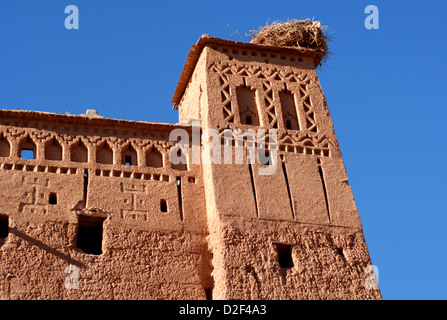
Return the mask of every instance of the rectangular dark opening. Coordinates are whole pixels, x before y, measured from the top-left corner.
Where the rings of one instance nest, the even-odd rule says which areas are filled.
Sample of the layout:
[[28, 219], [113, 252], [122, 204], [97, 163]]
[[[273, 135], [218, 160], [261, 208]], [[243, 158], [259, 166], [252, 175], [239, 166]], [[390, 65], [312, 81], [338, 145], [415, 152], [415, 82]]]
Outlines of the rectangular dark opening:
[[9, 230], [9, 217], [6, 215], [0, 215], [0, 238], [5, 238], [8, 236]]
[[54, 205], [58, 204], [57, 203], [57, 194], [55, 193], [50, 193], [49, 198], [49, 204]]
[[161, 199], [160, 204], [160, 208], [161, 212], [166, 212], [168, 211], [167, 204], [166, 200], [165, 199]]
[[57, 169], [59, 168], [50, 166], [48, 168], [48, 172], [55, 173], [57, 173]]
[[76, 243], [76, 247], [82, 250], [84, 253], [89, 254], [100, 255], [102, 252], [103, 225], [104, 218], [87, 216], [85, 215], [78, 215], [78, 230]]
[[130, 156], [125, 156], [125, 165], [130, 166], [132, 165], [132, 157]]
[[134, 179], [141, 179], [142, 178], [142, 174], [140, 173], [138, 173], [134, 172]]
[[292, 256], [292, 246], [287, 244], [275, 243], [278, 255], [278, 261], [281, 267], [281, 268], [288, 269], [286, 268], [291, 268], [294, 266]]

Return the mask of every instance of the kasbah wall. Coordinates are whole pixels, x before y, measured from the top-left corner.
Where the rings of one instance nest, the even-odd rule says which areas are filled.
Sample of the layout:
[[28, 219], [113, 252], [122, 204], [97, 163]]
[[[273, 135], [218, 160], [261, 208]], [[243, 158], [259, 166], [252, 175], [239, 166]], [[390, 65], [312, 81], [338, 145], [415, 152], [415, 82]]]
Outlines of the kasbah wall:
[[[313, 51], [264, 46], [219, 39], [204, 35], [191, 49], [173, 97], [174, 109], [179, 110], [179, 124], [168, 124], [108, 119], [88, 114], [78, 116], [27, 111], [0, 110], [0, 294], [2, 299], [382, 299], [377, 286], [368, 286], [367, 268], [371, 263], [359, 218], [325, 99], [315, 70], [322, 57]], [[277, 146], [267, 144], [268, 148], [277, 147], [277, 168], [272, 175], [259, 175], [259, 162], [241, 164], [191, 163], [189, 153], [187, 164], [172, 164], [169, 159], [169, 150], [177, 144], [168, 137], [176, 127], [191, 132], [191, 119], [201, 120], [201, 131], [211, 128], [216, 130], [258, 128], [277, 129]]]

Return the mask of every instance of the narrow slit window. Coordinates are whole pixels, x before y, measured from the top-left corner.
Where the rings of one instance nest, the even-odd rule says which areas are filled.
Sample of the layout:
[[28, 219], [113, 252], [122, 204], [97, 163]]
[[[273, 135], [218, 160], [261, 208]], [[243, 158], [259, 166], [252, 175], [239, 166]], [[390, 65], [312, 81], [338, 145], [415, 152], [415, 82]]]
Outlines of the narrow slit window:
[[206, 287], [205, 289], [204, 287], [206, 298], [206, 300], [213, 300], [212, 295], [212, 287]]
[[180, 215], [180, 220], [183, 221], [184, 217], [183, 218], [183, 213], [182, 196], [182, 188], [181, 177], [176, 177], [177, 192], [178, 198], [179, 207]]
[[83, 186], [84, 188], [84, 192], [83, 196], [84, 200], [84, 205], [87, 206], [87, 202], [88, 188], [88, 183], [89, 181], [88, 170], [86, 169], [85, 168], [83, 178], [84, 182]]
[[292, 268], [294, 265], [292, 257], [292, 245], [277, 243], [275, 244], [278, 255], [278, 261], [281, 267], [281, 268], [285, 269]]

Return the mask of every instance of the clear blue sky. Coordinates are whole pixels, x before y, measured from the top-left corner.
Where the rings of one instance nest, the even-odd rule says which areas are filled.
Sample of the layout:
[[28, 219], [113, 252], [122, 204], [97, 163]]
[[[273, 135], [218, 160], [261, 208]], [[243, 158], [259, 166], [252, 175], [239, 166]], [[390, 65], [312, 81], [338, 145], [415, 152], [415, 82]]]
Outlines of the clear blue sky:
[[[244, 34], [270, 21], [292, 18], [313, 18], [328, 26], [334, 38], [331, 44], [332, 57], [318, 72], [326, 96], [361, 219], [372, 262], [379, 268], [379, 282], [384, 299], [447, 299], [446, 199], [447, 115], [445, 96], [447, 81], [445, 20], [447, 1], [326, 0], [312, 1], [133, 1], [20, 0], [0, 0], [0, 109], [24, 109], [63, 113], [82, 114], [87, 109], [98, 109], [101, 115], [112, 118], [176, 123], [178, 116], [170, 101], [189, 49], [203, 33], [233, 40], [248, 41]], [[79, 30], [65, 30], [65, 7], [71, 4], [78, 6], [80, 17]], [[366, 30], [364, 8], [371, 3], [379, 8], [379, 30]]]

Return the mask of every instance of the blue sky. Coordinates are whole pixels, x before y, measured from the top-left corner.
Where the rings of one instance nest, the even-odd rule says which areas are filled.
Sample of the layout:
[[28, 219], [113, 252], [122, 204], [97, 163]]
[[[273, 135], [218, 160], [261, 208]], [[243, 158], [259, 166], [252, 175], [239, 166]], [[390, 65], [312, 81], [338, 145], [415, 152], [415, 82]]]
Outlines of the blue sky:
[[[379, 268], [379, 285], [384, 299], [447, 299], [446, 198], [446, 127], [447, 113], [445, 100], [446, 74], [446, 37], [443, 33], [447, 1], [326, 0], [312, 1], [187, 1], [97, 0], [93, 1], [57, 0], [34, 1], [0, 0], [0, 109], [21, 109], [78, 114], [84, 113], [86, 109], [97, 109], [101, 115], [111, 118], [176, 123], [178, 115], [172, 108], [171, 98], [190, 47], [203, 34], [234, 40], [247, 41], [246, 33], [269, 22], [290, 18], [313, 18], [327, 25], [334, 39], [330, 44], [331, 59], [317, 71], [326, 96], [362, 223], [372, 262]], [[379, 7], [379, 30], [368, 30], [364, 27], [365, 7], [370, 4]], [[66, 30], [64, 8], [71, 3], [79, 8], [79, 30]]]

